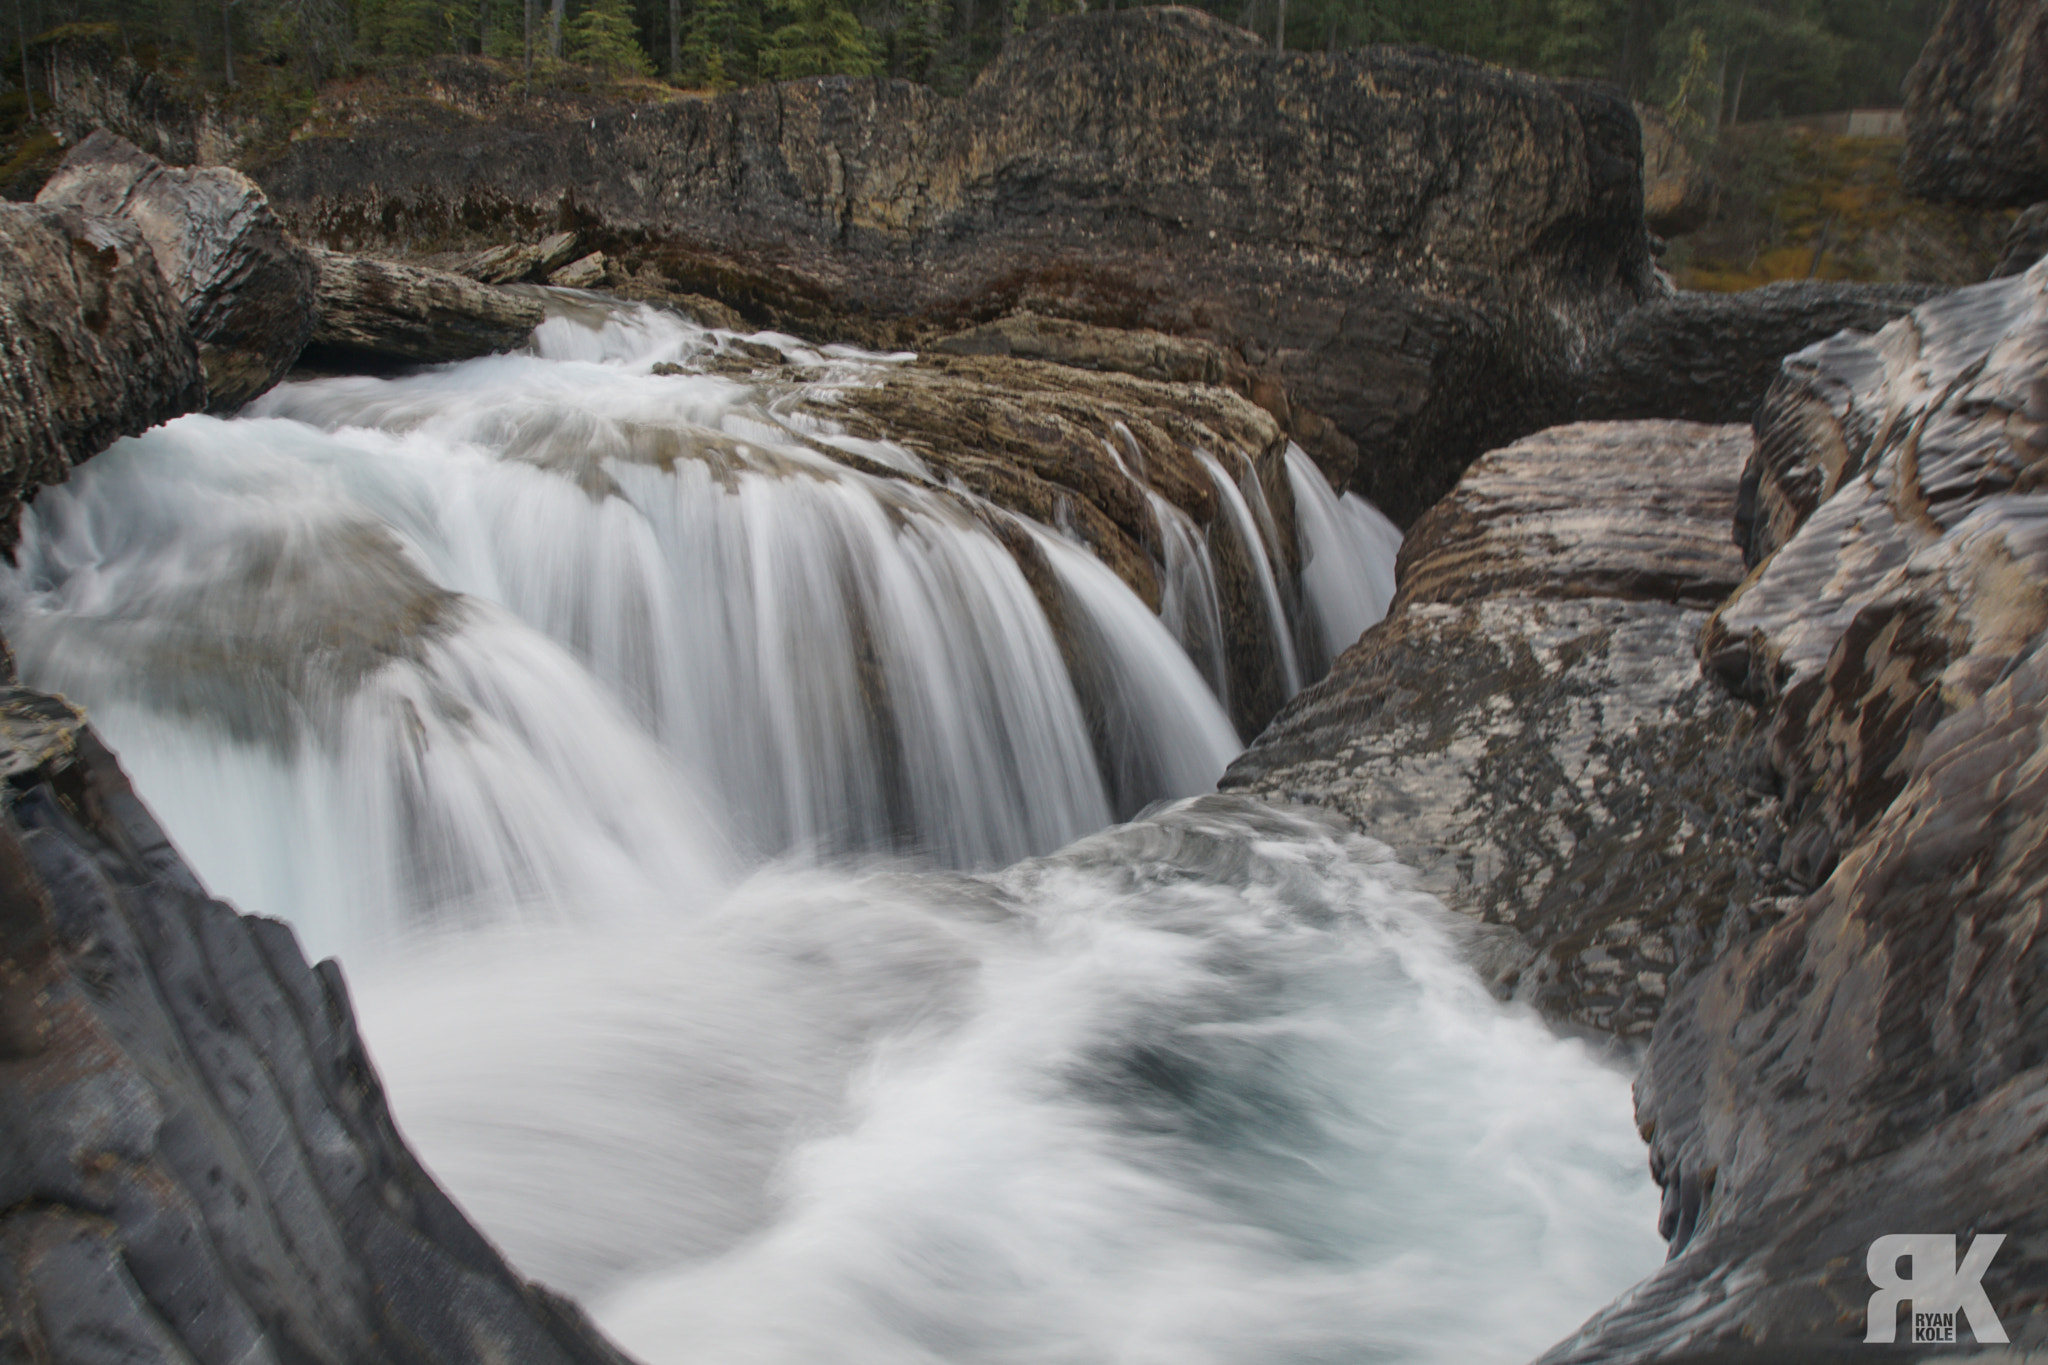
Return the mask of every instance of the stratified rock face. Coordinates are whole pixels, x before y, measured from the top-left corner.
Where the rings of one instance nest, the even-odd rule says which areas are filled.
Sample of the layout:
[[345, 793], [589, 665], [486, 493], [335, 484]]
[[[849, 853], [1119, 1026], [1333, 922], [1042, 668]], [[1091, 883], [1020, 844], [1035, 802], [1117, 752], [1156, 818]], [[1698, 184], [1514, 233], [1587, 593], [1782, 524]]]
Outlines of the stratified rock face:
[[255, 183], [239, 172], [220, 167], [174, 170], [115, 136], [102, 131], [77, 145], [38, 196], [38, 204], [75, 207], [86, 213], [132, 220], [151, 245], [158, 267], [182, 303], [206, 371], [209, 410], [231, 412], [275, 383], [290, 368], [311, 332], [314, 306], [314, 268], [305, 250], [292, 241]]
[[2001, 258], [1992, 271], [1990, 278], [2002, 278], [2022, 273], [2048, 253], [2048, 201], [2031, 205], [2018, 215], [2009, 228], [2003, 245]]
[[260, 174], [275, 203], [299, 232], [343, 249], [400, 249], [576, 224], [624, 278], [657, 273], [678, 291], [706, 294], [793, 329], [891, 340], [885, 329], [948, 330], [1023, 309], [1095, 324], [1198, 337], [1234, 350], [1367, 453], [1350, 482], [1399, 521], [1412, 521], [1482, 449], [1555, 419], [1590, 336], [1655, 289], [1642, 223], [1637, 124], [1625, 100], [1605, 87], [1543, 80], [1435, 54], [1388, 49], [1332, 55], [1276, 54], [1242, 32], [1188, 9], [1151, 9], [1063, 18], [1022, 39], [957, 101], [906, 83], [823, 78], [575, 119], [509, 115], [484, 124], [450, 111], [365, 119], [350, 137], [303, 138]]
[[318, 318], [309, 343], [324, 353], [319, 359], [353, 360], [374, 359], [427, 363], [460, 360], [512, 349], [524, 343], [544, 317], [544, 305], [535, 297], [479, 283], [451, 273], [315, 249], [311, 250], [317, 273]]
[[1716, 617], [1700, 643], [1705, 667], [1772, 714], [1774, 761], [1787, 783], [1788, 814], [1800, 828], [1785, 852], [1787, 872], [1815, 885], [1904, 787], [1917, 748], [1936, 721], [1976, 699], [2048, 617], [2048, 600], [2030, 563], [2034, 497], [2048, 436], [2048, 267], [1963, 290], [1924, 305], [1871, 338], [1846, 335], [1790, 358], [1768, 410], [1742, 511], [1752, 555], [1771, 557]]
[[2035, 0], [1952, 0], [1905, 81], [1907, 142], [1900, 173], [1908, 191], [1926, 198], [2015, 207], [2048, 199], [2048, 10]]
[[151, 249], [134, 225], [51, 208], [0, 204], [0, 255], [8, 264], [0, 273], [0, 507], [5, 509], [0, 542], [11, 546], [20, 502], [39, 485], [63, 481], [73, 466], [114, 441], [191, 410], [204, 403], [204, 378], [183, 310], [155, 266]]
[[624, 1365], [573, 1307], [518, 1279], [418, 1165], [397, 1136], [334, 964], [308, 967], [288, 926], [238, 915], [205, 895], [82, 718], [59, 699], [12, 688], [0, 693], [0, 1154], [0, 1359], [225, 1364], [251, 1362], [531, 1362], [535, 1365]]
[[[1746, 430], [1675, 423], [1588, 424], [1544, 433], [1478, 461], [1452, 497], [1417, 525], [1402, 555], [1403, 586], [1393, 614], [1339, 658], [1329, 677], [1297, 698], [1224, 776], [1225, 789], [1333, 807], [1420, 872], [1423, 885], [1455, 908], [1518, 933], [1531, 959], [1509, 980], [1552, 1018], [1637, 1038], [1648, 1032], [1674, 979], [1696, 969], [1721, 943], [1769, 916], [1771, 885], [1752, 852], [1768, 829], [1770, 803], [1749, 789], [1745, 710], [1698, 674], [1692, 645], [1707, 613], [1693, 606], [1737, 581], [1742, 567], [1727, 530], [1748, 442]], [[1671, 547], [1670, 563], [1655, 563], [1658, 542]]]
[[1551, 598], [1606, 597], [1712, 607], [1728, 596], [1746, 571], [1727, 528], [1735, 490], [1728, 477], [1748, 460], [1754, 438], [1743, 426], [1710, 427], [1688, 422], [1584, 423], [1549, 429], [1483, 457], [1403, 541], [1395, 609], [1414, 602], [1457, 603], [1516, 593]]
[[1781, 358], [1847, 328], [1874, 330], [1945, 290], [1942, 286], [1796, 281], [1736, 293], [1686, 292], [1649, 302], [1620, 320], [1586, 364], [1575, 413], [1582, 420], [1669, 418], [1712, 423], [1749, 423], [1776, 378]]
[[2048, 973], [2040, 922], [2048, 869], [2048, 495], [2048, 267], [1931, 302], [1872, 338], [1845, 337], [1791, 360], [1762, 439], [1779, 485], [1799, 490], [1755, 521], [1772, 556], [1715, 618], [1702, 643], [1706, 663], [1762, 705], [1794, 835], [1784, 843], [1787, 870], [1819, 888], [1676, 995], [1659, 1025], [1637, 1091], [1676, 1255], [1663, 1271], [1556, 1354], [1559, 1361], [1619, 1361], [1774, 1349], [1786, 1360], [1848, 1359], [1865, 1350], [1866, 1251], [1879, 1234], [2005, 1235], [1982, 1285], [2016, 1348], [2048, 1345], [2048, 1145]]
[[[1256, 560], [1266, 549], [1245, 540], [1222, 510], [1217, 476], [1257, 490], [1279, 544], [1264, 569], [1285, 593], [1293, 591], [1300, 571], [1284, 433], [1269, 413], [1233, 392], [1208, 385], [1176, 384], [993, 355], [942, 355], [897, 368], [876, 385], [847, 388], [819, 412], [863, 435], [893, 440], [916, 452], [939, 476], [1043, 525], [1064, 527], [1157, 611], [1163, 589], [1153, 566], [1168, 538], [1160, 518], [1182, 513], [1212, 549], [1220, 600], [1229, 709], [1240, 734], [1257, 734], [1288, 696]], [[1032, 543], [1011, 524], [990, 527], [1012, 548], [1066, 643], [1062, 604]], [[1087, 660], [1069, 656], [1076, 677], [1087, 672]]]

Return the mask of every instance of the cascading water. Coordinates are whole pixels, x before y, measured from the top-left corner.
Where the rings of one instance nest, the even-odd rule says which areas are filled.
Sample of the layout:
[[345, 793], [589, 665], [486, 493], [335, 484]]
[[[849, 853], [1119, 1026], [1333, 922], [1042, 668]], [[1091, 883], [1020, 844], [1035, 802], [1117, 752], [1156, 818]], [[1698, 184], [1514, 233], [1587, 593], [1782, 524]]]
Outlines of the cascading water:
[[[313, 951], [342, 953], [397, 1114], [425, 1159], [524, 1270], [582, 1299], [646, 1360], [945, 1362], [1515, 1360], [1537, 1351], [1658, 1261], [1654, 1204], [1621, 1077], [1489, 998], [1458, 955], [1458, 927], [1369, 842], [1308, 817], [1210, 795], [1095, 833], [1148, 802], [1206, 790], [1238, 745], [1222, 706], [1224, 623], [1209, 546], [1188, 517], [1157, 499], [1162, 616], [1061, 535], [942, 486], [909, 450], [844, 435], [806, 404], [898, 360], [771, 337], [804, 381], [751, 385], [703, 370], [733, 340], [661, 314], [560, 298], [533, 350], [409, 376], [288, 384], [235, 421], [191, 417], [111, 449], [34, 503], [3, 594], [25, 680], [83, 701], [187, 856], [219, 895], [294, 920]], [[1290, 451], [1306, 628], [1271, 571], [1272, 518], [1210, 460], [1231, 534], [1250, 552], [1277, 650], [1301, 636], [1341, 648], [1384, 609], [1394, 534]], [[1064, 624], [1060, 636], [995, 526], [1037, 548]]]

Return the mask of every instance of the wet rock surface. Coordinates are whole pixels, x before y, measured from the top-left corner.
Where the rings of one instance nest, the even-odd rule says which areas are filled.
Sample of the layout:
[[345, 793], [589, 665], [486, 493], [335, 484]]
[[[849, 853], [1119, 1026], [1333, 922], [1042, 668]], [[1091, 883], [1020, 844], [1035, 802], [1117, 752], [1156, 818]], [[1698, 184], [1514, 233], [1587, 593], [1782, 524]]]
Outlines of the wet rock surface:
[[1957, 0], [1948, 5], [1905, 82], [1906, 148], [1899, 168], [1909, 192], [1932, 199], [2017, 207], [2048, 199], [2048, 12], [2031, 0]]
[[182, 306], [157, 271], [150, 246], [133, 223], [92, 218], [73, 210], [0, 204], [0, 250], [9, 264], [0, 274], [0, 508], [0, 542], [12, 545], [21, 501], [41, 485], [63, 481], [73, 466], [116, 440], [198, 407], [205, 401], [205, 380]]
[[301, 139], [258, 174], [296, 231], [335, 248], [413, 253], [578, 227], [586, 250], [603, 250], [615, 279], [711, 297], [793, 331], [892, 345], [1026, 310], [1086, 323], [1196, 337], [1233, 351], [1370, 457], [1340, 476], [1404, 524], [1433, 502], [1477, 452], [1556, 419], [1588, 340], [1654, 289], [1643, 225], [1637, 124], [1625, 100], [1603, 87], [1538, 79], [1439, 55], [1383, 48], [1340, 55], [1275, 54], [1244, 33], [1190, 10], [1161, 9], [1062, 18], [1023, 38], [958, 100], [901, 82], [824, 78], [572, 119], [512, 112], [484, 122], [452, 109], [360, 118], [340, 136]]
[[1706, 665], [1758, 704], [1790, 828], [1779, 861], [1792, 883], [1814, 887], [1770, 930], [1742, 944], [1676, 994], [1659, 1024], [1638, 1087], [1638, 1116], [1651, 1139], [1675, 1259], [1554, 1355], [1557, 1362], [1725, 1358], [1846, 1359], [1865, 1352], [1866, 1250], [1876, 1235], [1905, 1230], [2006, 1237], [1981, 1282], [2016, 1349], [2048, 1344], [2048, 1214], [2040, 1199], [2048, 1102], [2048, 969], [2039, 926], [2047, 866], [2048, 504], [2039, 490], [2048, 446], [2048, 271], [2039, 268], [1933, 301], [1873, 337], [1846, 336], [1791, 360], [1758, 449], [1789, 495], [1757, 481], [1760, 569], [1717, 615], [1701, 642]]
[[1651, 301], [1620, 319], [1588, 360], [1577, 390], [1575, 415], [1581, 420], [1678, 419], [1714, 423], [1748, 423], [1774, 382], [1782, 357], [1848, 328], [1874, 330], [1945, 290], [1942, 286], [1871, 284], [1796, 280], [1735, 293], [1683, 292]]
[[534, 296], [483, 284], [453, 273], [315, 249], [311, 250], [317, 273], [317, 319], [304, 357], [307, 364], [340, 368], [393, 361], [427, 363], [466, 359], [522, 346], [545, 315], [544, 305]]
[[38, 195], [37, 203], [133, 221], [150, 245], [160, 272], [182, 304], [206, 372], [209, 410], [230, 412], [273, 385], [293, 364], [312, 331], [315, 304], [313, 263], [304, 249], [292, 240], [253, 180], [225, 167], [174, 170], [112, 134], [100, 131], [77, 145]]
[[[1676, 982], [1774, 913], [1772, 875], [1753, 851], [1770, 840], [1772, 802], [1756, 781], [1757, 757], [1746, 710], [1699, 674], [1692, 645], [1708, 613], [1683, 602], [1739, 578], [1740, 562], [1727, 531], [1748, 443], [1746, 430], [1675, 423], [1587, 424], [1543, 433], [1475, 463], [1454, 495], [1417, 525], [1403, 552], [1403, 586], [1393, 614], [1340, 657], [1327, 678], [1295, 699], [1226, 774], [1222, 786], [1271, 799], [1329, 806], [1395, 850], [1447, 904], [1517, 935], [1520, 961], [1498, 969], [1502, 985], [1562, 1022], [1642, 1040]], [[1658, 540], [1673, 547], [1670, 566], [1651, 568]]]
[[[1276, 581], [1293, 586], [1300, 572], [1284, 433], [1269, 413], [1231, 391], [1210, 385], [1177, 384], [995, 355], [941, 355], [899, 367], [877, 384], [846, 389], [817, 412], [859, 434], [899, 442], [925, 460], [939, 480], [954, 480], [1008, 510], [1071, 533], [1157, 611], [1163, 590], [1156, 571], [1167, 532], [1160, 519], [1177, 509], [1208, 542], [1217, 565], [1231, 716], [1241, 735], [1257, 733], [1287, 698], [1253, 559], [1267, 551], [1245, 541], [1221, 507], [1215, 477], [1197, 452], [1209, 454], [1222, 476], [1259, 493], [1278, 533], [1278, 554], [1267, 564]], [[1016, 527], [996, 527], [1031, 578], [1058, 626], [1061, 608], [1048, 574]]]
[[518, 1279], [403, 1148], [356, 1030], [338, 968], [307, 965], [287, 925], [240, 915], [205, 895], [82, 717], [60, 699], [9, 687], [0, 703], [0, 1152], [0, 1355], [8, 1359], [86, 1361], [518, 1361], [625, 1365], [570, 1304]]

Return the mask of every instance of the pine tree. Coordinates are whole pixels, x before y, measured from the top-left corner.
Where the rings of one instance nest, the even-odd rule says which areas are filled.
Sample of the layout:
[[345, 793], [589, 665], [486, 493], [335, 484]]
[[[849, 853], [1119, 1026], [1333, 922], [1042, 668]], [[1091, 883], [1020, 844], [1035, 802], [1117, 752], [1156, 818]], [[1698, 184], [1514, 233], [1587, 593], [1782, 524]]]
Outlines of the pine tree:
[[856, 16], [839, 0], [795, 0], [776, 7], [775, 17], [786, 20], [772, 31], [763, 45], [760, 61], [761, 74], [771, 80], [822, 74], [873, 75], [879, 68], [872, 42]]
[[638, 41], [637, 30], [628, 0], [590, 0], [587, 5], [568, 26], [567, 45], [570, 60], [600, 69], [611, 75], [651, 75], [654, 67]]

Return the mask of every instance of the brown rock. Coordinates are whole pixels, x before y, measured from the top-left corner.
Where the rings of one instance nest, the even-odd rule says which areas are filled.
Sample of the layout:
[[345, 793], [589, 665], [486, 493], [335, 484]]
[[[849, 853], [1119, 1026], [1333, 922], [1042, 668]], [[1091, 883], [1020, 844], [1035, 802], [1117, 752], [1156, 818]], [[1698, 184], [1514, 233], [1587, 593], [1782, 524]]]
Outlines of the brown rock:
[[1280, 708], [1287, 691], [1271, 641], [1271, 624], [1250, 556], [1265, 551], [1245, 544], [1221, 511], [1215, 485], [1195, 452], [1209, 452], [1232, 478], [1242, 478], [1248, 464], [1273, 515], [1282, 545], [1270, 568], [1277, 582], [1293, 585], [1301, 568], [1293, 533], [1292, 488], [1284, 467], [1285, 435], [1267, 413], [1231, 391], [993, 356], [942, 357], [898, 367], [880, 384], [843, 390], [835, 404], [819, 410], [862, 435], [895, 440], [984, 498], [1047, 525], [1067, 528], [1156, 610], [1162, 592], [1152, 564], [1163, 538], [1151, 498], [1154, 493], [1185, 513], [1209, 535], [1222, 601], [1230, 712], [1241, 733], [1255, 733]]
[[427, 363], [464, 359], [520, 347], [545, 316], [545, 307], [531, 292], [521, 293], [477, 283], [460, 275], [315, 249], [312, 254], [317, 270], [318, 321], [312, 335], [309, 362], [342, 367], [372, 359]]
[[1644, 212], [1647, 228], [1661, 237], [1679, 237], [1704, 225], [1713, 212], [1718, 186], [1710, 170], [1692, 153], [1669, 118], [1657, 107], [1636, 103], [1633, 108], [1642, 127], [1643, 147]]
[[1121, 373], [1163, 382], [1199, 383], [1237, 387], [1243, 380], [1243, 364], [1214, 344], [1146, 330], [1114, 329], [1023, 312], [937, 339], [927, 349], [939, 354], [961, 356], [1003, 356], [1048, 362], [1084, 369]]
[[122, 217], [134, 222], [151, 245], [158, 267], [181, 302], [206, 371], [209, 411], [231, 412], [275, 383], [293, 364], [312, 331], [314, 310], [314, 270], [309, 256], [286, 232], [253, 180], [227, 167], [176, 170], [104, 131], [79, 142], [38, 196], [38, 204], [74, 207], [91, 214]]
[[1585, 423], [1546, 430], [1486, 456], [1469, 468], [1455, 490], [1419, 521], [1401, 546], [1397, 603], [1458, 602], [1511, 594], [1552, 599], [1608, 597], [1709, 607], [1718, 604], [1743, 578], [1745, 566], [1729, 533], [1740, 475], [1754, 440], [1749, 428], [1676, 422]]
[[72, 210], [0, 204], [0, 250], [9, 264], [0, 274], [0, 508], [5, 508], [0, 541], [12, 546], [20, 502], [42, 484], [61, 482], [78, 463], [114, 441], [201, 406], [206, 393], [198, 353], [179, 301], [157, 271], [151, 249], [136, 226], [123, 220], [91, 218]]

